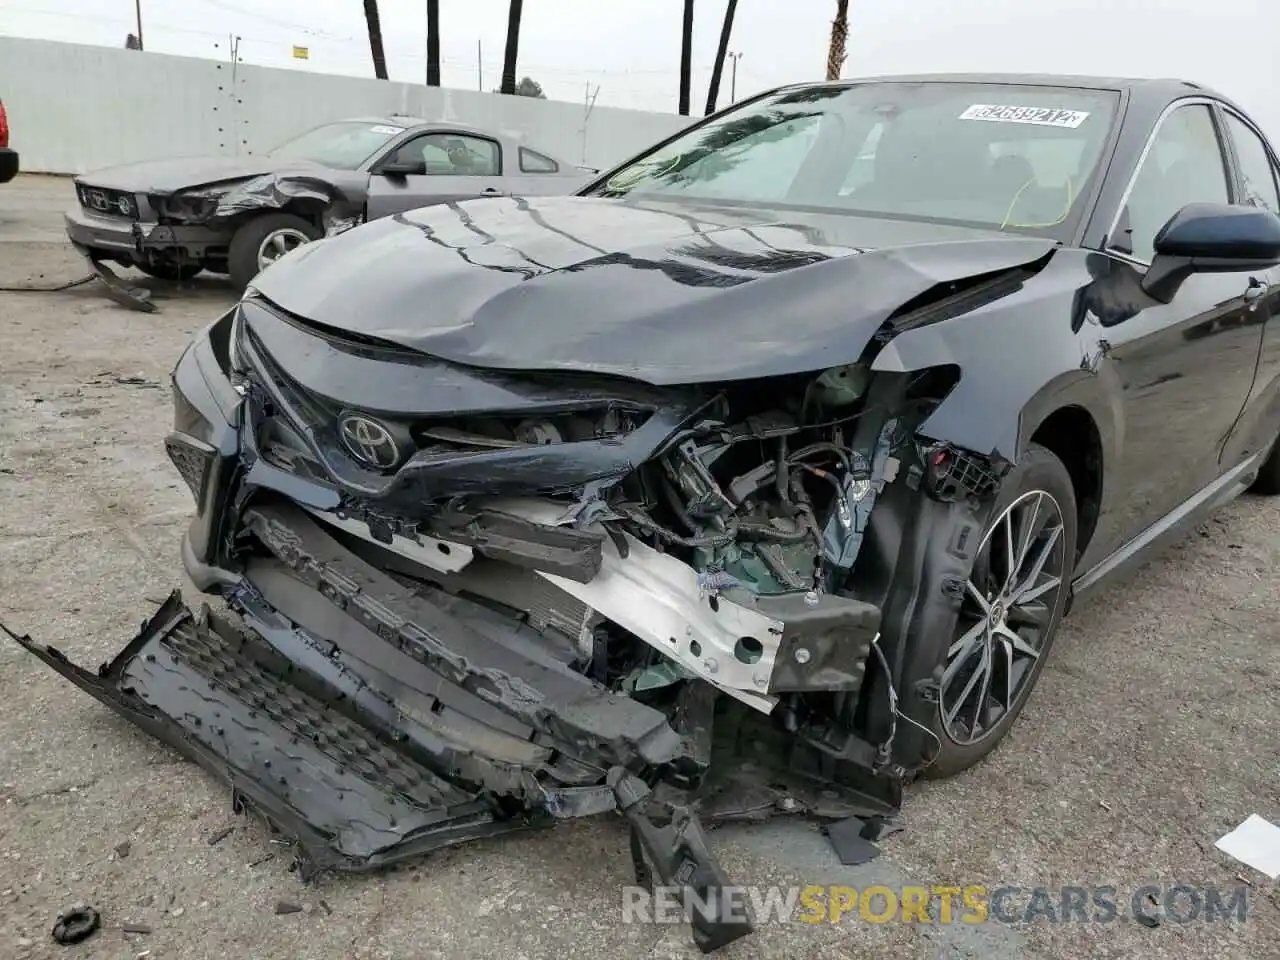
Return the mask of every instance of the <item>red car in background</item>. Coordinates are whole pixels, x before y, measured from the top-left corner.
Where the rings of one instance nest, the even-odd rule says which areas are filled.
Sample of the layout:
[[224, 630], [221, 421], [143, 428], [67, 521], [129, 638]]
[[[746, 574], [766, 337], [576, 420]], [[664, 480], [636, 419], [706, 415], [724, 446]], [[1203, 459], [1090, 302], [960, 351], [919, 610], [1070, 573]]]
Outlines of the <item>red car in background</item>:
[[7, 115], [2, 101], [0, 101], [0, 184], [7, 183], [17, 175], [19, 168], [19, 162], [17, 152], [9, 148], [9, 129]]

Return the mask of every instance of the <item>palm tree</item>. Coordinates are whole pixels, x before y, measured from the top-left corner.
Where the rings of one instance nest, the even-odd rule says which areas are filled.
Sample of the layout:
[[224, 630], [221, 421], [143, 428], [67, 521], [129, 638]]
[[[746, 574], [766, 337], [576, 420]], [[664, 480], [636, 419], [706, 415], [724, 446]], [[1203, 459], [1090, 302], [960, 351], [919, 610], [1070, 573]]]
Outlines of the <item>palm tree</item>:
[[440, 57], [439, 34], [439, 0], [427, 0], [426, 8], [427, 24], [426, 40], [427, 48], [427, 86], [440, 86]]
[[520, 24], [522, 13], [522, 0], [509, 0], [509, 10], [503, 71], [499, 91], [504, 94], [514, 95], [516, 91], [516, 75]]
[[837, 12], [832, 24], [826, 75], [826, 80], [836, 80], [840, 79], [843, 64], [846, 58], [846, 41], [848, 29], [848, 0], [836, 0]]
[[694, 0], [684, 0], [683, 9], [681, 61], [680, 68], [679, 115], [688, 116], [690, 112], [691, 64], [694, 6]]
[[737, 0], [727, 0], [726, 8], [718, 47], [709, 84], [706, 114], [711, 115], [715, 111], [724, 64], [731, 35], [733, 21], [736, 10]]
[[377, 0], [364, 0], [364, 12], [368, 31], [370, 47], [376, 78], [384, 80], [388, 78]]

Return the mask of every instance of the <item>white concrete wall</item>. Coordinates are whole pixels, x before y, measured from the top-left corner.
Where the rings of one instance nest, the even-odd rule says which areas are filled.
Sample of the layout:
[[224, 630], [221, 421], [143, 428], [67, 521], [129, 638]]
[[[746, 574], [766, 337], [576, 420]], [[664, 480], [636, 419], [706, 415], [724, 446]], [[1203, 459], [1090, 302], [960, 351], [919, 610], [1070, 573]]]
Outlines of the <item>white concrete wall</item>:
[[445, 119], [520, 135], [569, 161], [599, 168], [610, 166], [691, 122], [679, 116], [596, 106], [587, 117], [585, 105], [243, 65], [217, 61], [40, 40], [0, 37], [0, 93], [10, 118], [11, 146], [20, 153], [22, 169], [31, 172], [76, 173], [121, 163], [180, 156], [262, 153], [296, 134], [324, 122], [355, 115], [395, 112]]

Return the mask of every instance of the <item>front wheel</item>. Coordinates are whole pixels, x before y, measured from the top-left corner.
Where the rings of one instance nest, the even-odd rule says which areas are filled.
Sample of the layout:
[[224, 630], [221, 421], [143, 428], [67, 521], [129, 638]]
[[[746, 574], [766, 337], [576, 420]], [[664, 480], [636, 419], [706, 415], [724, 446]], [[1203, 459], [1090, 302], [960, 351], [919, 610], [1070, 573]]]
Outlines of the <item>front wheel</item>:
[[964, 591], [954, 630], [940, 656], [942, 671], [934, 729], [942, 747], [924, 774], [943, 778], [969, 768], [993, 750], [1007, 733], [1027, 701], [1047, 658], [1067, 601], [1077, 541], [1076, 505], [1070, 476], [1061, 461], [1047, 449], [1034, 445], [1007, 476], [985, 527]]
[[236, 290], [242, 292], [256, 276], [274, 262], [301, 245], [320, 239], [323, 232], [313, 224], [293, 214], [277, 213], [257, 217], [242, 225], [233, 236], [229, 249], [228, 262], [229, 275]]

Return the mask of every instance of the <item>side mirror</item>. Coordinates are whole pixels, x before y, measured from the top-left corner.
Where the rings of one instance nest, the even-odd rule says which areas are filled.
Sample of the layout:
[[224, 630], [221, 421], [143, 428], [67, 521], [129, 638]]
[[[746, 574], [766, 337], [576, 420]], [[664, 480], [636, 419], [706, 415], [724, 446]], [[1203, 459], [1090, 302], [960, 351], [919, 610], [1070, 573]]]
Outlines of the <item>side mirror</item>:
[[1161, 228], [1154, 241], [1155, 257], [1142, 282], [1143, 289], [1151, 297], [1165, 303], [1170, 302], [1183, 282], [1194, 273], [1264, 270], [1280, 264], [1280, 217], [1263, 208], [1211, 203], [1193, 203], [1182, 208]]
[[393, 177], [402, 177], [426, 174], [426, 161], [409, 161], [395, 160], [382, 164], [376, 172], [383, 175]]

